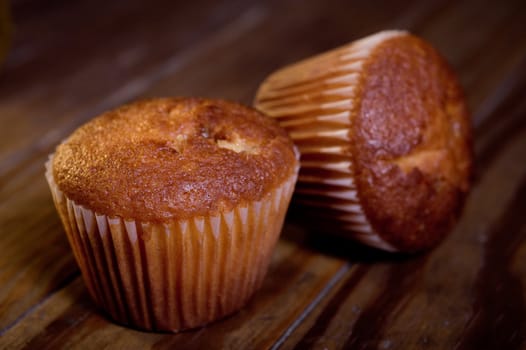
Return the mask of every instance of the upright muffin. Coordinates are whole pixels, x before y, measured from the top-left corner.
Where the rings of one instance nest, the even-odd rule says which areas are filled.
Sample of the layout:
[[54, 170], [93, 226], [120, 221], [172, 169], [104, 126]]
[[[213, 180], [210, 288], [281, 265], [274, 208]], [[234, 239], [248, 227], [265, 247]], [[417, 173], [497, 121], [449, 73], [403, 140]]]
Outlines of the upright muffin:
[[222, 100], [179, 98], [166, 98], [136, 102], [105, 113], [79, 128], [59, 146], [46, 165], [46, 174], [56, 206], [87, 287], [95, 302], [117, 322], [146, 330], [176, 331], [201, 326], [230, 314], [242, 307], [261, 284], [281, 229], [297, 176], [298, 162], [292, 142], [275, 121], [250, 108]]
[[455, 76], [443, 58], [426, 42], [404, 31], [385, 31], [281, 69], [268, 77], [261, 85], [255, 100], [256, 108], [277, 119], [287, 131], [300, 150], [301, 156], [301, 169], [295, 197], [325, 230], [332, 225], [332, 231], [353, 237], [367, 244], [391, 251], [417, 251], [429, 248], [438, 243], [450, 230], [460, 212], [469, 189], [472, 165], [472, 146], [470, 120], [463, 95]]

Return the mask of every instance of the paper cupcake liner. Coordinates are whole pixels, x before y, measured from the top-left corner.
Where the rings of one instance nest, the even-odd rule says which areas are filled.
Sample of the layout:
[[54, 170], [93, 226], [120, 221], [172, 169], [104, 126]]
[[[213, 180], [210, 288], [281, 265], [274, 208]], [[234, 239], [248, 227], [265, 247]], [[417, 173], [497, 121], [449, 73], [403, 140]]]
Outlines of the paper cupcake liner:
[[269, 264], [274, 247], [280, 233], [297, 177], [296, 173], [259, 201], [236, 207], [231, 211], [207, 217], [196, 217], [185, 220], [162, 223], [143, 222], [101, 215], [70, 200], [59, 190], [52, 176], [51, 159], [46, 164], [46, 175], [56, 207], [63, 223], [67, 236], [89, 292], [96, 304], [118, 322], [145, 330], [176, 331], [201, 326], [226, 316], [241, 308], [261, 285]]
[[353, 113], [357, 106], [357, 91], [365, 62], [378, 45], [391, 38], [406, 34], [402, 31], [385, 31], [354, 42], [347, 45], [287, 67], [271, 75], [260, 87], [255, 102], [255, 107], [268, 115], [277, 119], [281, 126], [286, 129], [301, 153], [301, 168], [295, 195], [295, 202], [311, 208], [318, 208], [317, 214], [322, 212], [326, 215], [315, 215], [322, 219], [334, 220], [343, 234], [358, 240], [366, 244], [390, 251], [398, 250], [382, 238], [369, 223], [360, 203], [359, 196], [354, 180], [353, 168], [349, 146], [352, 141], [350, 135]]

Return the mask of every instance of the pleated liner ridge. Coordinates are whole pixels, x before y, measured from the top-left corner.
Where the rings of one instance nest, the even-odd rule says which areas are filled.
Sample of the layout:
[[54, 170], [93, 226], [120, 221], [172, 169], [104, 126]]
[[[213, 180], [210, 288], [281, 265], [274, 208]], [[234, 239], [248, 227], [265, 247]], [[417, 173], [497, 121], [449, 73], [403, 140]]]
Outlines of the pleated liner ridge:
[[407, 34], [403, 31], [384, 31], [284, 68], [274, 73], [262, 83], [255, 99], [255, 107], [268, 115], [277, 119], [281, 126], [286, 129], [301, 153], [301, 168], [294, 200], [312, 213], [311, 217], [318, 218], [320, 226], [326, 228], [333, 228], [335, 233], [346, 235], [372, 246], [391, 251], [398, 250], [376, 233], [370, 224], [362, 208], [354, 180], [352, 161], [350, 154], [351, 135], [350, 130], [358, 103], [357, 96], [364, 65], [371, 53], [382, 43], [391, 38]]
[[119, 323], [146, 330], [175, 331], [201, 326], [226, 316], [241, 308], [261, 285], [269, 264], [274, 247], [280, 233], [296, 179], [297, 173], [261, 200], [216, 216], [202, 217], [159, 224], [127, 220], [100, 215], [69, 200], [58, 188], [53, 179], [50, 160], [46, 165], [46, 177], [72, 249], [90, 294], [98, 306]]

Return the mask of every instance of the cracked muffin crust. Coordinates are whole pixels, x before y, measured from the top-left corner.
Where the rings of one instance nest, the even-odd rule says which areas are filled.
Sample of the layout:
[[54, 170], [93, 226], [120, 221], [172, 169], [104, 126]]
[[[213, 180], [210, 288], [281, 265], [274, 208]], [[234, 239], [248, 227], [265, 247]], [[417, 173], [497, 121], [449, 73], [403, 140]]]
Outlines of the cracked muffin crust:
[[284, 131], [274, 121], [247, 107], [228, 101], [191, 98], [166, 98], [135, 102], [105, 113], [79, 128], [64, 142], [58, 146], [53, 161], [53, 176], [59, 188], [71, 199], [96, 211], [110, 215], [150, 221], [160, 221], [174, 217], [183, 218], [226, 210], [247, 202], [261, 199], [264, 195], [291, 176], [295, 170], [296, 161], [292, 143]]
[[334, 50], [292, 65], [273, 73], [260, 87], [255, 102], [256, 108], [275, 118], [286, 128], [302, 154], [301, 168], [296, 199], [324, 220], [324, 224], [335, 225], [335, 231], [346, 232], [365, 243], [391, 251], [416, 251], [433, 247], [446, 235], [459, 215], [469, 188], [472, 169], [472, 146], [470, 120], [463, 94], [455, 76], [443, 58], [427, 43], [405, 31], [386, 31], [370, 36]]

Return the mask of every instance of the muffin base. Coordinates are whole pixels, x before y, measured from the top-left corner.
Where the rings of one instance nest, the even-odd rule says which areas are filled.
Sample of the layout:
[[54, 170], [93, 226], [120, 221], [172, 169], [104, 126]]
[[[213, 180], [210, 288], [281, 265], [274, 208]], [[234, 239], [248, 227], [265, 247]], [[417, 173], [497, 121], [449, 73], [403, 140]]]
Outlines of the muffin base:
[[206, 217], [197, 217], [160, 223], [144, 222], [103, 215], [77, 204], [68, 198], [56, 185], [51, 170], [52, 155], [46, 165], [46, 178], [49, 184], [55, 205], [62, 221], [69, 241], [89, 292], [96, 304], [118, 323], [144, 330], [174, 332], [201, 326], [225, 317], [241, 308], [261, 285], [269, 265], [273, 250], [280, 233], [297, 177], [297, 171], [278, 187], [258, 201], [239, 206], [230, 211]]

